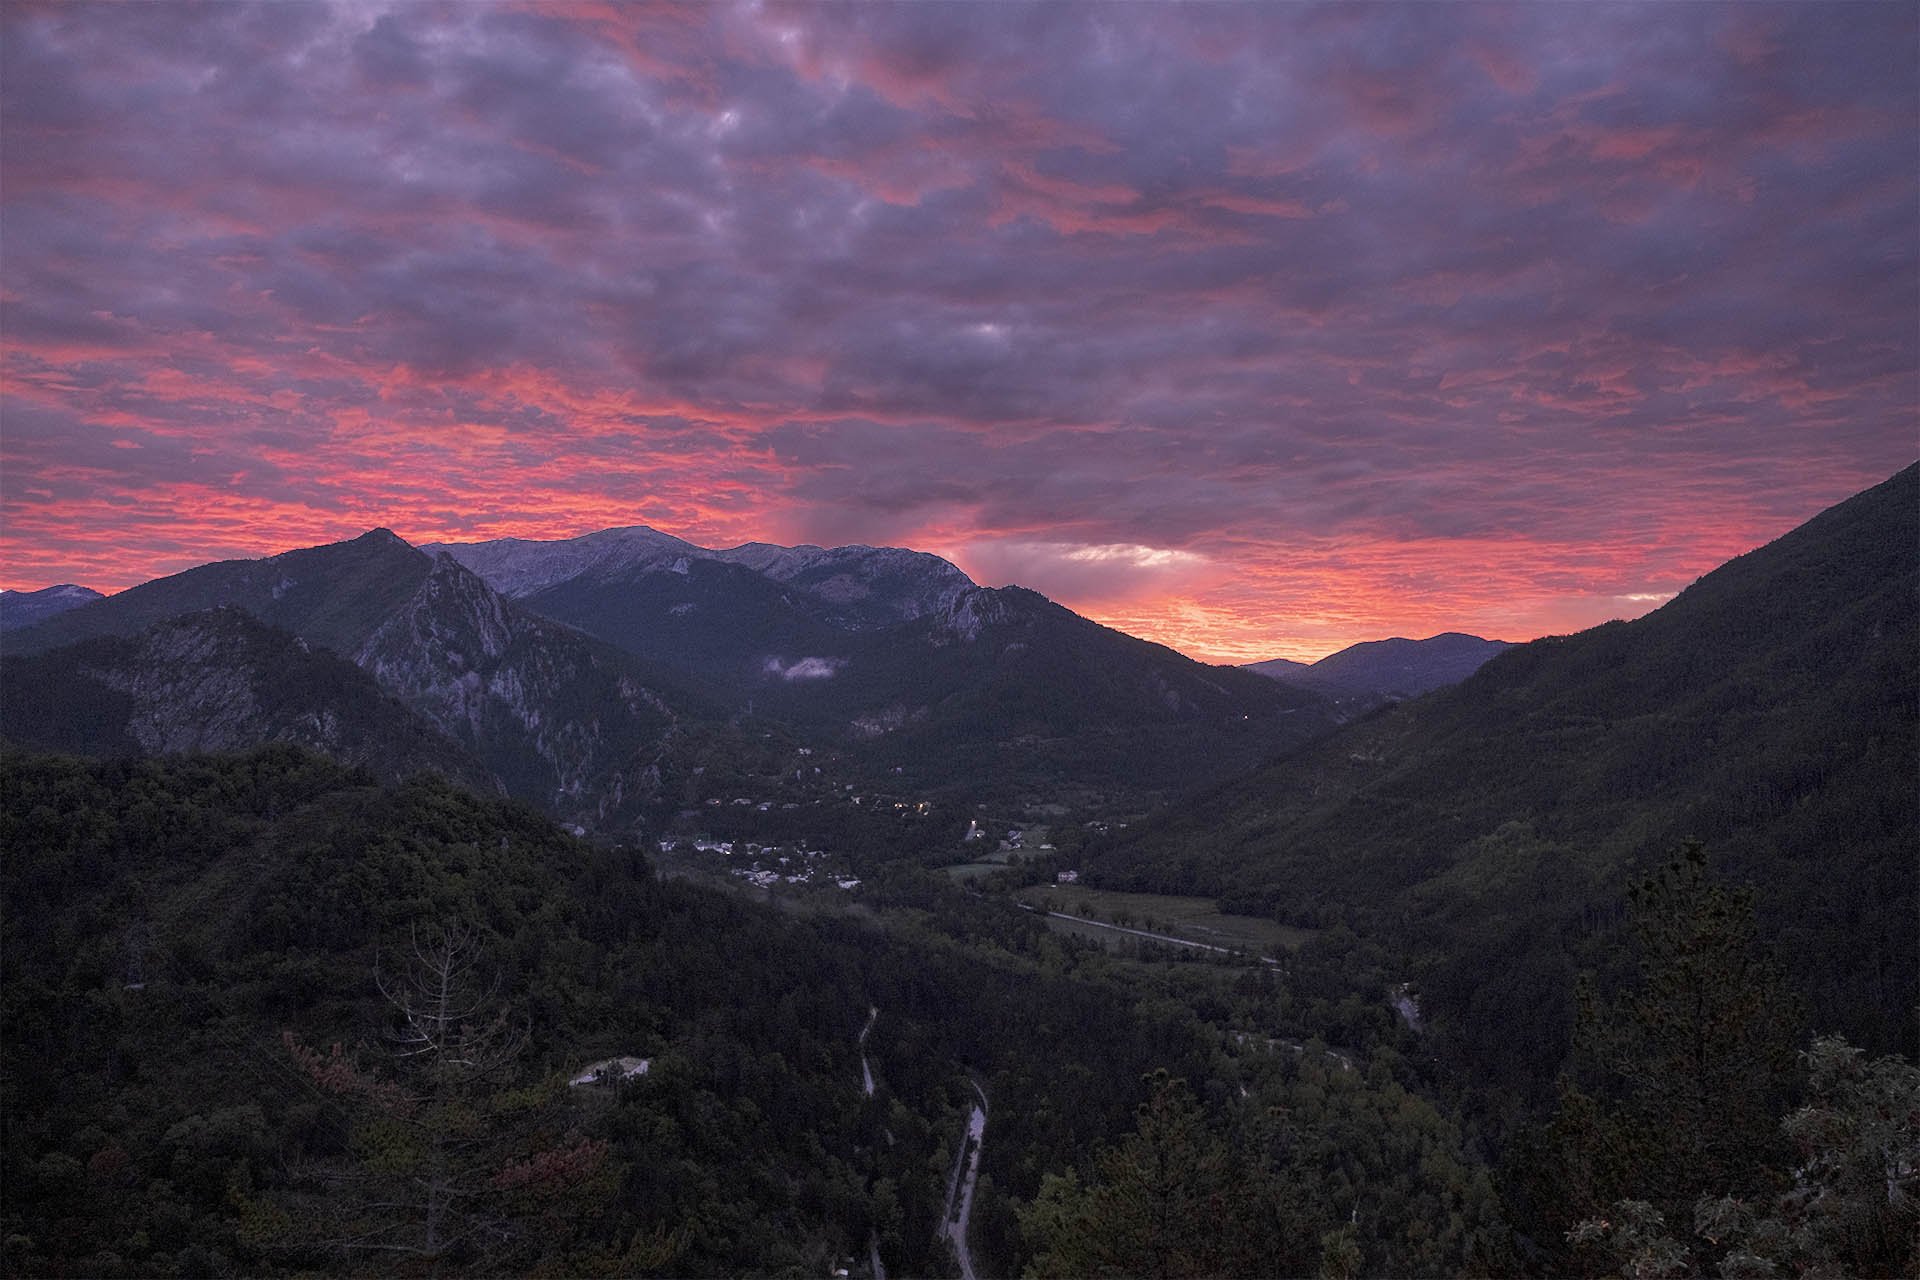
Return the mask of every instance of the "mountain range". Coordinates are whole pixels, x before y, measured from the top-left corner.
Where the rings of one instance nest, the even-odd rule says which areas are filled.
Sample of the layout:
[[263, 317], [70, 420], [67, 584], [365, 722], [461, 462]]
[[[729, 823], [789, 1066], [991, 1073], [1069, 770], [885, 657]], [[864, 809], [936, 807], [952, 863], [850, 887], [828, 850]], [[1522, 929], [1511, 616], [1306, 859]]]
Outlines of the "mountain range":
[[[350, 541], [249, 561], [222, 561], [163, 578], [58, 614], [7, 636], [10, 659], [104, 637], [130, 639], [183, 615], [220, 607], [238, 608], [259, 622], [345, 658], [373, 678], [364, 688], [338, 687], [338, 696], [363, 703], [377, 690], [398, 700], [447, 739], [443, 751], [470, 754], [509, 793], [584, 828], [628, 824], [660, 791], [663, 760], [674, 740], [678, 714], [653, 688], [652, 672], [617, 650], [514, 606], [448, 557], [430, 558], [382, 528]], [[45, 741], [50, 734], [38, 721], [15, 722], [11, 716], [1, 729], [22, 741]], [[282, 730], [269, 716], [251, 725], [255, 741], [273, 740]], [[368, 720], [383, 714], [363, 705], [351, 714]], [[74, 660], [81, 667], [104, 656], [85, 653]], [[23, 718], [33, 704], [12, 704]]]
[[[517, 541], [412, 548], [388, 530], [259, 560], [215, 563], [74, 606], [7, 634], [7, 653], [18, 659], [86, 641], [145, 638], [133, 649], [95, 649], [67, 660], [103, 690], [152, 689], [139, 655], [165, 649], [189, 663], [218, 650], [147, 632], [186, 614], [226, 607], [353, 663], [372, 679], [363, 690], [329, 683], [327, 698], [391, 697], [442, 734], [449, 757], [480, 761], [491, 783], [583, 829], [627, 830], [703, 794], [697, 777], [715, 758], [755, 755], [754, 739], [795, 733], [844, 751], [855, 776], [886, 776], [923, 793], [1059, 789], [1147, 798], [1217, 781], [1332, 728], [1340, 714], [1326, 697], [1192, 659], [1091, 622], [1029, 590], [981, 588], [940, 557], [895, 548], [746, 546], [714, 553], [649, 529], [634, 527], [556, 543]], [[86, 733], [60, 725], [53, 681], [37, 696], [11, 699], [2, 729], [21, 743], [138, 743], [139, 710], [116, 705]], [[246, 733], [231, 701], [215, 716], [221, 733], [198, 740], [183, 724], [168, 741], [236, 741]], [[387, 711], [329, 705], [335, 721], [374, 723]], [[268, 715], [251, 728], [257, 742], [298, 734]]]
[[1266, 683], [1234, 668], [1214, 667], [1091, 622], [1029, 590], [980, 588], [955, 566], [933, 555], [894, 548], [747, 545], [713, 552], [640, 526], [556, 542], [503, 541], [430, 547], [457, 559], [520, 603], [742, 703], [760, 716], [858, 748], [863, 757], [927, 790], [959, 778], [986, 779], [1003, 788], [1048, 783], [1160, 792], [1221, 778], [1330, 729], [1339, 715], [1322, 694]]
[[498, 789], [489, 770], [351, 663], [286, 631], [266, 626], [239, 608], [225, 607], [171, 617], [130, 636], [103, 635], [54, 651], [10, 658], [0, 690], [0, 719], [21, 746], [100, 757], [241, 751], [268, 742], [291, 742], [394, 782], [427, 770], [483, 793]]
[[[1866, 1051], [1916, 1053], [1920, 710], [1920, 464], [1713, 571], [1647, 617], [1515, 646], [1453, 635], [1359, 646], [1284, 678], [1196, 663], [1016, 588], [982, 589], [942, 559], [888, 548], [702, 548], [641, 528], [558, 542], [413, 548], [388, 531], [262, 559], [211, 564], [96, 600], [65, 593], [6, 637], [0, 715], [7, 981], [0, 1106], [9, 1116], [7, 1270], [35, 1274], [356, 1268], [319, 1224], [401, 1204], [420, 1185], [377, 1105], [350, 1132], [337, 1086], [377, 1101], [367, 1063], [404, 1071], [387, 1052], [304, 1050], [395, 1026], [386, 977], [441, 921], [465, 921], [511, 998], [527, 1061], [471, 1099], [482, 1131], [501, 1142], [467, 1185], [501, 1204], [471, 1270], [731, 1274], [759, 1269], [936, 1272], [975, 1103], [992, 1106], [972, 1241], [997, 1274], [1015, 1274], [1086, 1168], [1098, 1197], [1151, 1146], [1218, 1173], [1217, 1203], [1274, 1218], [1249, 1270], [1309, 1271], [1362, 1222], [1374, 1274], [1569, 1272], [1568, 1216], [1539, 1188], [1592, 1175], [1538, 1125], [1575, 1112], [1578, 1035], [1662, 980], [1642, 945], [1725, 932], [1689, 994], [1750, 985], [1797, 1035], [1839, 1032]], [[689, 878], [655, 874], [636, 833], [778, 841], [847, 858], [851, 877], [776, 888], [776, 907], [700, 884], [724, 845], [663, 851]], [[1256, 959], [1188, 941], [1171, 960], [1166, 915], [1193, 905], [1108, 891], [1197, 894], [1288, 935]], [[1634, 887], [1697, 836], [1713, 888], [1684, 921]], [[1044, 801], [1053, 840], [980, 867], [960, 834]], [[1237, 1201], [1238, 1151], [1284, 1153], [1286, 1176]], [[1029, 895], [1073, 872], [1082, 920], [1052, 917]], [[566, 1085], [606, 1061], [651, 1062], [643, 1083]], [[521, 1183], [578, 1160], [583, 1181], [556, 1195]], [[1889, 1236], [1892, 1266], [1852, 1274], [1911, 1274], [1912, 1249]], [[530, 806], [602, 838], [571, 839]]]

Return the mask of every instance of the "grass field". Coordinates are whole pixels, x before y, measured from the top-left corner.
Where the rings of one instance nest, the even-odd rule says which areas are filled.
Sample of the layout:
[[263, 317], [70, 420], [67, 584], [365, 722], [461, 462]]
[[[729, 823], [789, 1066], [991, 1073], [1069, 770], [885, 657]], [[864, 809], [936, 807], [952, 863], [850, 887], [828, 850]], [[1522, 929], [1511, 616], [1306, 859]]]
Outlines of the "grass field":
[[990, 862], [976, 862], [948, 866], [943, 869], [953, 878], [961, 880], [970, 880], [1004, 869], [1004, 865]]
[[[1275, 949], [1294, 950], [1312, 936], [1315, 931], [1284, 926], [1265, 918], [1221, 914], [1210, 898], [1109, 891], [1077, 885], [1043, 886], [1021, 889], [1018, 899], [1050, 911], [1060, 911], [1207, 944], [1262, 953]], [[1061, 923], [1071, 931], [1088, 932], [1082, 927], [1075, 931], [1070, 921]]]

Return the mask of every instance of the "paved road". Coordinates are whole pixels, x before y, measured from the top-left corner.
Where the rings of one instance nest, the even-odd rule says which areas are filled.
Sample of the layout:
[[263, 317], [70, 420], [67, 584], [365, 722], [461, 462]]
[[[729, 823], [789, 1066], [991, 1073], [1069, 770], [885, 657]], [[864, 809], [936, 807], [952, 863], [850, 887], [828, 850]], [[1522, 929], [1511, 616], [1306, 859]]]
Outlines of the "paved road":
[[877, 1006], [870, 1006], [870, 1016], [859, 1034], [858, 1043], [861, 1053], [864, 1095], [871, 1097], [874, 1093], [874, 1082], [869, 1063], [864, 1051], [864, 1043], [877, 1018]]
[[[1022, 909], [1042, 914], [1048, 914], [1100, 928], [1162, 942], [1229, 955], [1250, 953], [1191, 940], [1117, 925], [1060, 911], [1044, 911], [1025, 903], [1019, 903]], [[1259, 957], [1262, 963], [1279, 968], [1280, 962], [1269, 957]]]
[[965, 1140], [950, 1183], [946, 1211], [943, 1221], [943, 1233], [952, 1243], [963, 1280], [976, 1280], [967, 1238], [973, 1196], [978, 1174], [989, 1101], [977, 1080], [972, 1085], [980, 1102], [970, 1112]]

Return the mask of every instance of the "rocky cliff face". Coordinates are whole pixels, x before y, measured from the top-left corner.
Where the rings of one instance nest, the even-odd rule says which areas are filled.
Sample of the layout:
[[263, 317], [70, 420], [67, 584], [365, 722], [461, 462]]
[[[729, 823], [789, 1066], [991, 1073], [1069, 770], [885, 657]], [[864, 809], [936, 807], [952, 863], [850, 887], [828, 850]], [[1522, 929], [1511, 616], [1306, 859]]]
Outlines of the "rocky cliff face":
[[505, 790], [582, 828], [628, 824], [657, 785], [659, 757], [676, 722], [639, 661], [572, 629], [521, 610], [451, 558], [430, 559], [383, 529], [352, 541], [192, 569], [71, 611], [9, 636], [9, 654], [42, 651], [93, 637], [133, 637], [155, 627], [140, 662], [91, 687], [134, 698], [130, 740], [146, 751], [227, 749], [282, 735], [348, 759], [327, 741], [324, 718], [309, 726], [303, 739], [278, 721], [269, 733], [248, 698], [263, 687], [225, 669], [234, 656], [168, 623], [182, 614], [228, 606], [349, 660], [433, 728], [447, 752], [481, 761], [480, 785]]
[[634, 805], [649, 800], [658, 778], [658, 758], [674, 726], [674, 715], [626, 657], [565, 627], [524, 613], [449, 556], [442, 555], [414, 595], [382, 623], [352, 655], [357, 665], [492, 768], [513, 793], [543, 805], [571, 824], [594, 827], [616, 820]]
[[22, 743], [90, 754], [228, 752], [276, 741], [295, 743], [391, 780], [428, 770], [482, 791], [498, 789], [489, 772], [341, 657], [262, 624], [241, 610], [229, 608], [180, 615], [130, 637], [103, 637], [49, 653], [10, 661], [0, 731]]

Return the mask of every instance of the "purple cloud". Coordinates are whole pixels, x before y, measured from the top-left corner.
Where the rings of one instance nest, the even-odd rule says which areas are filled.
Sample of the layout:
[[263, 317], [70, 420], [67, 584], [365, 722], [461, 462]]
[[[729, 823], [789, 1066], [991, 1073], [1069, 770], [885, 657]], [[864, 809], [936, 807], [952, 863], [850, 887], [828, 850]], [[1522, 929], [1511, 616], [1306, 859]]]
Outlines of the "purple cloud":
[[13, 5], [0, 15], [0, 364], [10, 405], [0, 453], [8, 573], [121, 587], [202, 548], [264, 552], [382, 522], [419, 536], [556, 535], [642, 520], [707, 543], [773, 538], [922, 544], [1015, 576], [1173, 641], [1233, 654], [1419, 629], [1409, 602], [1437, 629], [1553, 630], [1663, 592], [1913, 459], [1920, 261], [1916, 15], [1905, 3], [1725, 5], [373, 5]]

